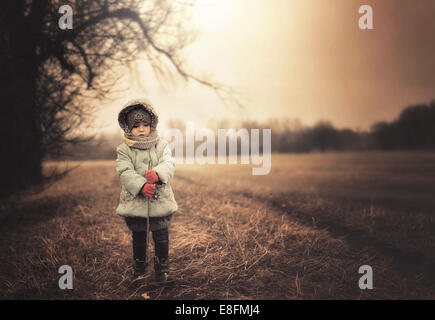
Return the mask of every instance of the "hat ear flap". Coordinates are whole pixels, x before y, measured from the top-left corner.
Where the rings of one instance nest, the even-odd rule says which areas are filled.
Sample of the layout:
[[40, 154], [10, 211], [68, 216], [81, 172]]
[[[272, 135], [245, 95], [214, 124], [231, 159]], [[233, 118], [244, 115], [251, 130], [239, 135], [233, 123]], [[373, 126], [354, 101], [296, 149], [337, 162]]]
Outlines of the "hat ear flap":
[[121, 128], [124, 132], [127, 132], [128, 128], [126, 124], [126, 117], [125, 113], [121, 112], [118, 117], [118, 122]]

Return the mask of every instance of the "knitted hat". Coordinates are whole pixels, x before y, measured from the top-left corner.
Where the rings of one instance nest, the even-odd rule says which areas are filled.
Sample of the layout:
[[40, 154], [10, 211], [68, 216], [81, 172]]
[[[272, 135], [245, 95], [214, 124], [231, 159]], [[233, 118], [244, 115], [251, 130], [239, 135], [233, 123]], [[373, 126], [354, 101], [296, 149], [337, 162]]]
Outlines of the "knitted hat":
[[124, 132], [129, 133], [137, 120], [138, 122], [142, 121], [150, 123], [151, 131], [156, 130], [158, 122], [158, 115], [154, 109], [153, 105], [151, 103], [148, 99], [140, 99], [131, 101], [124, 105], [119, 113], [118, 118], [118, 122], [120, 126], [124, 131]]
[[129, 129], [130, 132], [136, 123], [137, 124], [141, 122], [146, 122], [149, 126], [151, 123], [151, 115], [146, 111], [139, 105], [138, 105], [137, 109], [134, 109], [129, 112], [126, 119], [128, 129]]

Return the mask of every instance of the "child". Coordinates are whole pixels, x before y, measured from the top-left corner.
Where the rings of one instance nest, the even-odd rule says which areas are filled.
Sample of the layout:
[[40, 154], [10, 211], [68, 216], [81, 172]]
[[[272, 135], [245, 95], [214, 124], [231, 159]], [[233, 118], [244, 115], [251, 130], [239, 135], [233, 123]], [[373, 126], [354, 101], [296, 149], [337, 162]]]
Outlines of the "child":
[[172, 214], [176, 212], [178, 208], [170, 183], [175, 171], [175, 163], [167, 142], [159, 136], [157, 130], [158, 116], [151, 104], [147, 99], [131, 101], [123, 107], [118, 116], [119, 125], [124, 131], [124, 142], [117, 147], [116, 169], [121, 181], [120, 202], [116, 210], [117, 214], [124, 217], [128, 227], [132, 232], [132, 240], [134, 268], [133, 276], [136, 278], [145, 274], [146, 260], [146, 252], [149, 236], [149, 231], [151, 229], [155, 247], [154, 268], [157, 281], [167, 281], [169, 272], [169, 259], [168, 255], [169, 245], [168, 229], [170, 225]]

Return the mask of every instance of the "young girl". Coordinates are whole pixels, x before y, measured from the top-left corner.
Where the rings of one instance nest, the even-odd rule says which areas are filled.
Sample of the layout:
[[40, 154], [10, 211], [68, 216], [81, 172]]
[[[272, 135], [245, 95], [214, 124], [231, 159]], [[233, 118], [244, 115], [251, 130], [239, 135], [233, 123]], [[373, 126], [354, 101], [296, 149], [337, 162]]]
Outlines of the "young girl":
[[169, 259], [168, 255], [169, 245], [168, 229], [170, 225], [172, 214], [176, 212], [178, 208], [170, 183], [175, 171], [175, 163], [168, 145], [168, 142], [160, 137], [157, 132], [158, 116], [151, 104], [147, 99], [131, 101], [123, 107], [118, 116], [119, 125], [124, 131], [124, 142], [117, 147], [116, 169], [121, 181], [120, 202], [116, 210], [117, 214], [125, 218], [125, 222], [132, 233], [133, 261], [133, 276], [136, 278], [145, 274], [147, 256], [146, 252], [149, 236], [149, 232], [151, 229], [155, 247], [154, 268], [157, 281], [167, 281], [169, 272]]

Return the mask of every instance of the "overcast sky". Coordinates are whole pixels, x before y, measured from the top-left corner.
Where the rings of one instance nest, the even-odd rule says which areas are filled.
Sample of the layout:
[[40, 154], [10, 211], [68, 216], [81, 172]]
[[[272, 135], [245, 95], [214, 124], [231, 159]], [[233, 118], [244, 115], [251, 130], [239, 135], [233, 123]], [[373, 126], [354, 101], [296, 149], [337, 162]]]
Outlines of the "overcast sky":
[[[197, 41], [184, 50], [185, 58], [198, 74], [204, 72], [214, 74], [214, 79], [242, 89], [246, 110], [242, 111], [224, 106], [211, 90], [194, 83], [180, 85], [175, 89], [166, 90], [160, 86], [145, 63], [140, 63], [141, 79], [146, 91], [137, 82], [133, 76], [126, 75], [120, 86], [129, 87], [115, 102], [103, 105], [101, 111], [97, 113], [95, 125], [107, 131], [117, 129], [117, 114], [122, 104], [131, 99], [146, 96], [153, 102], [160, 115], [162, 131], [167, 127], [166, 122], [170, 117], [193, 121], [197, 127], [204, 127], [208, 119], [218, 117], [255, 119], [260, 120], [275, 117], [299, 118], [303, 124], [311, 125], [320, 120], [331, 120], [336, 127], [367, 130], [376, 121], [394, 119], [405, 106], [429, 102], [435, 97], [435, 1], [431, 0], [360, 0], [199, 0], [194, 13], [199, 35]], [[359, 30], [358, 25], [358, 8], [363, 4], [371, 5], [374, 13], [374, 30]]]

